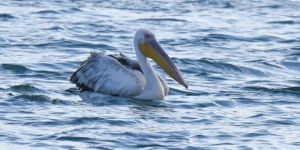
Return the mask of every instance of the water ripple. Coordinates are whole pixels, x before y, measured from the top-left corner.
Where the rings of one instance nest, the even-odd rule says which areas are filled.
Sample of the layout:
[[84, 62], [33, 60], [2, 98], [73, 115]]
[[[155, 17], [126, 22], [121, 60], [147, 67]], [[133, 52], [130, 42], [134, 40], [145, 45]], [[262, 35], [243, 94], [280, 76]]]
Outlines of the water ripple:
[[37, 14], [61, 14], [57, 11], [51, 10], [43, 10], [35, 12]]
[[203, 58], [205, 59], [194, 60], [188, 59], [184, 59], [176, 60], [175, 58], [175, 61], [179, 61], [180, 64], [185, 64], [185, 65], [187, 68], [182, 71], [184, 71], [186, 70], [187, 72], [192, 73], [201, 73], [198, 75], [203, 75], [203, 72], [210, 73], [216, 73], [233, 74], [235, 73], [248, 75], [259, 76], [268, 76], [268, 74], [256, 69], [242, 66], [238, 66], [233, 64], [223, 62], [219, 62], [214, 60]]
[[[294, 0], [260, 1], [216, 0], [140, 1], [97, 0], [91, 1], [58, 0], [52, 1], [16, 0], [18, 1], [0, 1], [0, 146], [4, 149], [263, 149], [299, 149], [300, 80], [299, 11], [300, 3]], [[169, 94], [165, 100], [141, 100], [105, 95], [93, 92], [80, 92], [69, 80], [70, 75], [75, 71], [80, 63], [92, 52], [117, 53], [121, 52], [135, 59], [132, 43], [135, 31], [140, 28], [150, 29], [155, 34], [158, 41], [181, 71], [190, 88], [185, 89], [164, 73], [159, 66], [151, 62], [157, 72], [166, 79], [169, 85]]]
[[23, 84], [19, 85], [16, 85], [9, 88], [6, 90], [17, 92], [22, 94], [37, 93], [46, 93], [41, 89], [35, 87], [35, 86], [28, 84]]
[[300, 95], [300, 87], [295, 87], [279, 88], [271, 88], [256, 86], [248, 86], [243, 88], [246, 90], [261, 92], [266, 92], [276, 94], [294, 95]]
[[247, 37], [237, 36], [222, 34], [209, 34], [202, 40], [209, 41], [221, 41], [219, 40], [226, 41], [232, 41], [249, 42], [261, 42], [278, 41], [282, 39], [278, 37], [265, 35], [253, 37]]
[[39, 104], [40, 102], [40, 104], [44, 103], [59, 104], [67, 104], [68, 102], [63, 100], [57, 99], [53, 99], [45, 95], [31, 95], [24, 94], [20, 95], [11, 97], [8, 101], [13, 105], [29, 105], [33, 103]]
[[14, 73], [19, 74], [25, 73], [30, 71], [31, 70], [26, 67], [22, 65], [16, 64], [1, 64], [2, 68], [6, 70], [10, 71]]
[[10, 14], [8, 14], [2, 13], [4, 14], [0, 14], [0, 21], [8, 21], [16, 18], [16, 17]]
[[292, 25], [296, 23], [295, 21], [291, 20], [286, 20], [282, 21], [272, 21], [267, 23], [274, 24], [279, 24], [288, 25]]

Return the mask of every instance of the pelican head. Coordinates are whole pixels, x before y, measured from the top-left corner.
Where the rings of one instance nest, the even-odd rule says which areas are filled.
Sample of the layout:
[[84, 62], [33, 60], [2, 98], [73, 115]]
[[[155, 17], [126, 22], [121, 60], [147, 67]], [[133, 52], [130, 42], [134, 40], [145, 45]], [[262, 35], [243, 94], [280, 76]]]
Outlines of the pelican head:
[[153, 33], [150, 31], [143, 29], [141, 29], [136, 32], [135, 36], [134, 41], [141, 53], [146, 57], [150, 58], [156, 62], [166, 73], [180, 84], [184, 86], [185, 88], [189, 88], [187, 84], [183, 78], [180, 72], [177, 68], [173, 62], [163, 49], [161, 47], [157, 41]]

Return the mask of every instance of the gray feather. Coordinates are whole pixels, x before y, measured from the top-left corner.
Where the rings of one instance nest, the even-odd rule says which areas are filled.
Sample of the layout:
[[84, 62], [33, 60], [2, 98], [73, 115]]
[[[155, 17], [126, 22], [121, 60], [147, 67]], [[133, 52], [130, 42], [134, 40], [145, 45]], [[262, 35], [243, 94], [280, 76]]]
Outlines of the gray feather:
[[133, 60], [129, 60], [125, 55], [119, 57], [111, 55], [109, 56], [99, 53], [91, 53], [90, 57], [80, 65], [79, 69], [71, 76], [70, 81], [78, 86], [82, 90], [90, 90], [98, 92], [112, 95], [127, 96], [133, 96], [137, 95], [145, 88], [146, 82], [144, 77], [139, 69], [136, 69], [136, 64], [139, 64]]

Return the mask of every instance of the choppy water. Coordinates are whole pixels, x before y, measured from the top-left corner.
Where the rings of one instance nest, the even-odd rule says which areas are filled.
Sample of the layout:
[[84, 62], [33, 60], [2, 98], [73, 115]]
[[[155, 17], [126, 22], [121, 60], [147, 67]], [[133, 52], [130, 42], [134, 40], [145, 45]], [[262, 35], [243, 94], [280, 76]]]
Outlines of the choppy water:
[[[239, 1], [235, 0], [181, 0], [169, 1], [157, 0], [152, 2], [142, 1], [102, 1], [98, 0], [90, 1], [58, 0], [44, 1], [26, 0], [28, 1], [0, 1], [0, 149], [173, 149], [300, 149], [300, 1], [294, 0]], [[132, 44], [134, 32], [140, 28], [145, 28], [153, 31], [164, 48], [182, 71], [189, 85], [188, 91], [166, 76], [156, 65], [158, 71], [166, 77], [171, 88], [169, 95], [164, 101], [143, 101], [106, 96], [100, 97], [90, 97], [86, 94], [81, 97], [75, 94], [75, 86], [69, 82], [70, 75], [87, 56], [90, 51], [113, 53], [123, 52], [133, 58], [135, 57]]]

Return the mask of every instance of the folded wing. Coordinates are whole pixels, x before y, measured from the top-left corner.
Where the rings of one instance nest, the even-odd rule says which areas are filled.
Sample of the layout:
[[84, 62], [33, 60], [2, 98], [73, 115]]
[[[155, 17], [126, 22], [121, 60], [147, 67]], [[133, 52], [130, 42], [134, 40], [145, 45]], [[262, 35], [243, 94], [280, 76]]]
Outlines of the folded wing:
[[145, 87], [146, 83], [145, 79], [142, 72], [129, 66], [123, 64], [114, 57], [105, 55], [100, 53], [92, 53], [90, 57], [85, 61], [81, 65], [77, 71], [72, 75], [70, 81], [78, 86], [82, 90], [90, 90], [106, 94], [122, 96], [133, 96], [137, 95], [142, 92]]

